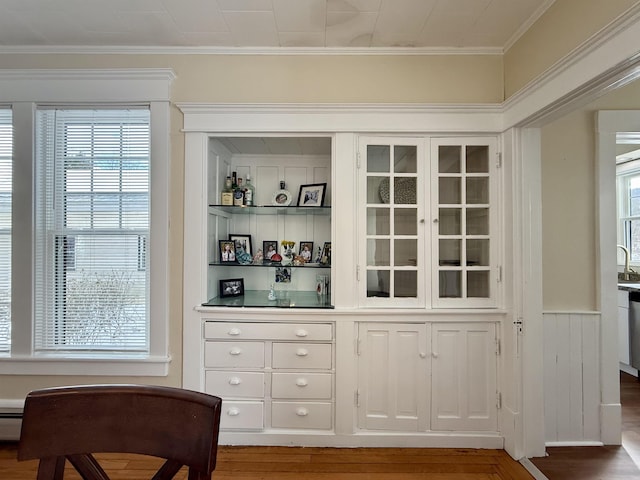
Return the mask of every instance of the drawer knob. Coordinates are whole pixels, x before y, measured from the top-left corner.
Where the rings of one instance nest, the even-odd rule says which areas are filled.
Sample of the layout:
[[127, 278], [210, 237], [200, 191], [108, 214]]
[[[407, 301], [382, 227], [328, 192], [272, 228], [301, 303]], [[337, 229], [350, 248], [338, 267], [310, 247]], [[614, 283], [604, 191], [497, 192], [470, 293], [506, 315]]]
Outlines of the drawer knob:
[[227, 413], [230, 416], [238, 416], [240, 413], [239, 409], [238, 409], [234, 407], [228, 410]]
[[236, 356], [241, 354], [242, 352], [243, 351], [239, 348], [234, 348], [229, 351], [230, 356], [231, 355]]
[[308, 350], [304, 348], [300, 348], [296, 351], [296, 355], [300, 357], [304, 357], [308, 355]]
[[303, 378], [298, 378], [296, 381], [296, 385], [299, 387], [305, 387], [309, 384], [308, 383], [307, 379]]
[[306, 337], [308, 336], [308, 332], [307, 331], [303, 329], [300, 329], [296, 331], [296, 336], [299, 337]]
[[240, 385], [241, 383], [241, 379], [237, 377], [233, 377], [229, 379], [229, 384], [232, 385]]
[[309, 411], [305, 408], [301, 407], [296, 409], [296, 415], [299, 416], [303, 417], [308, 415]]
[[228, 331], [228, 335], [233, 336], [237, 336], [241, 334], [241, 330], [238, 328], [232, 328]]

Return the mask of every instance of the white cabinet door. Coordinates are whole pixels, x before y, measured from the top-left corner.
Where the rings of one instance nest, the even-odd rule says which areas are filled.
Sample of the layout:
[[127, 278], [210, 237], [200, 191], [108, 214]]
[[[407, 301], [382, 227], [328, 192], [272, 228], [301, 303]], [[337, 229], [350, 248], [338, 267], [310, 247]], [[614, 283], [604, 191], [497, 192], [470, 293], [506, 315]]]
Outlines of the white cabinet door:
[[496, 329], [494, 323], [484, 323], [446, 324], [432, 324], [432, 415], [431, 422], [432, 430], [473, 431], [497, 431], [496, 348]]
[[422, 431], [427, 429], [429, 407], [428, 392], [429, 373], [427, 351], [427, 328], [425, 324], [389, 324], [361, 323], [359, 327], [358, 352], [359, 352], [358, 419], [360, 428], [371, 430]]
[[630, 365], [630, 347], [629, 324], [629, 308], [628, 291], [624, 290], [618, 290], [618, 335], [619, 361], [624, 364]]

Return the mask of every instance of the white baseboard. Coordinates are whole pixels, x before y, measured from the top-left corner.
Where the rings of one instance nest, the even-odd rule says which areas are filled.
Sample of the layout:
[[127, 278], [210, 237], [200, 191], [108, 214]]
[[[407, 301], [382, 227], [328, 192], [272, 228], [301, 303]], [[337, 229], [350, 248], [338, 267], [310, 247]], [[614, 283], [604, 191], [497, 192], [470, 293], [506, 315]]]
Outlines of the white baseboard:
[[14, 416], [22, 413], [24, 406], [24, 399], [0, 399], [0, 441], [17, 441], [20, 436], [21, 418]]

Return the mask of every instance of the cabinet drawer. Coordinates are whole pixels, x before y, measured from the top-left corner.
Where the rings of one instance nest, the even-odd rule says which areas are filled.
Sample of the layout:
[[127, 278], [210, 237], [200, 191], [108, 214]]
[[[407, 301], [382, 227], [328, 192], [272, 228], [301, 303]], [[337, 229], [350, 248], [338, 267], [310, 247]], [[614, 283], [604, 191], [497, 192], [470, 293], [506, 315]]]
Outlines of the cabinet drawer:
[[205, 389], [207, 393], [225, 398], [226, 397], [264, 397], [264, 373], [258, 372], [209, 371], [208, 371], [205, 374]]
[[309, 399], [331, 399], [332, 395], [332, 374], [326, 373], [272, 373], [272, 398]]
[[205, 367], [252, 367], [259, 368], [264, 367], [265, 363], [264, 358], [264, 344], [261, 342], [205, 342]]
[[274, 369], [279, 368], [320, 369], [330, 369], [332, 364], [331, 344], [307, 344], [285, 343], [273, 343], [272, 364]]
[[263, 429], [263, 416], [264, 407], [263, 402], [245, 402], [223, 401], [222, 406], [220, 426], [221, 429], [246, 429], [259, 430]]
[[226, 322], [218, 322], [206, 321], [204, 328], [204, 334], [206, 339], [240, 339], [289, 340], [323, 340], [327, 341], [332, 339], [332, 324], [304, 324], [260, 323]]
[[316, 402], [312, 403], [292, 402], [272, 402], [272, 428], [279, 428], [314, 429], [323, 429], [327, 430], [332, 428], [332, 403], [320, 403]]

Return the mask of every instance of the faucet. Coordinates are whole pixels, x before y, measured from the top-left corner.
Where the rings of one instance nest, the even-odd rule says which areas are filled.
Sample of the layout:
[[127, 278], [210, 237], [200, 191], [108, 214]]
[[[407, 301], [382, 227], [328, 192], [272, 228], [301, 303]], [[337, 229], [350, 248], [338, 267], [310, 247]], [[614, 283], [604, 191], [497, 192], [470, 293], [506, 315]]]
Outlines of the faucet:
[[625, 257], [625, 261], [623, 273], [623, 276], [625, 280], [629, 280], [629, 274], [631, 273], [635, 273], [630, 267], [630, 253], [628, 249], [624, 246], [618, 244], [617, 247], [623, 250]]

